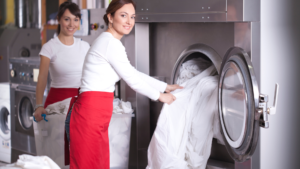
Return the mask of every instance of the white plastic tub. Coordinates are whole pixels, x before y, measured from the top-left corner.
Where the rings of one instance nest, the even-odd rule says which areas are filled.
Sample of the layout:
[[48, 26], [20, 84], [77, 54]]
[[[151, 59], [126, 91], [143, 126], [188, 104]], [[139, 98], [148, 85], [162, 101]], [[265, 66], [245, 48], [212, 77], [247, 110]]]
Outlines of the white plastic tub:
[[129, 155], [130, 142], [131, 126], [132, 117], [134, 117], [134, 114], [112, 114], [112, 116], [109, 127], [108, 132], [109, 130], [109, 141], [110, 147], [109, 145], [110, 151], [110, 168], [113, 169], [128, 169]]

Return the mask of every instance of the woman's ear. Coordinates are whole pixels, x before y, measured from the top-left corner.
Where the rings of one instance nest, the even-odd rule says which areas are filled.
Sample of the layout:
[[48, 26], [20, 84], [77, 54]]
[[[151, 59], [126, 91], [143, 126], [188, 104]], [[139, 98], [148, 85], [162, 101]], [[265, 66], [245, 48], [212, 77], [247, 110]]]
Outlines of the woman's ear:
[[60, 24], [60, 20], [57, 16], [56, 19], [58, 20], [58, 24]]
[[109, 23], [113, 23], [113, 18], [110, 13], [108, 14], [107, 15]]

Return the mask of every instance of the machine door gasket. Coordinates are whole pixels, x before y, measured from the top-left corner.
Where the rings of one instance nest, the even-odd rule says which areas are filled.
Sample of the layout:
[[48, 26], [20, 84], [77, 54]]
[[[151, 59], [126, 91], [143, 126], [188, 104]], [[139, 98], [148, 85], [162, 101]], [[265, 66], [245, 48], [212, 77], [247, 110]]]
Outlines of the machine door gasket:
[[10, 126], [9, 122], [10, 114], [8, 108], [4, 106], [0, 106], [0, 134], [1, 138], [5, 140], [9, 140], [10, 138]]
[[171, 79], [171, 83], [174, 84], [175, 84], [180, 72], [180, 68], [185, 61], [192, 55], [196, 53], [200, 53], [206, 56], [212, 63], [215, 67], [219, 75], [220, 73], [221, 61], [222, 61], [220, 56], [219, 55], [214, 49], [207, 45], [199, 43], [198, 43], [190, 46], [183, 51], [182, 52], [179, 56], [176, 62], [172, 71]]
[[243, 162], [250, 158], [253, 154], [257, 145], [259, 133], [259, 121], [255, 119], [255, 113], [258, 108], [259, 94], [258, 87], [253, 68], [250, 58], [246, 52], [241, 48], [233, 47], [228, 50], [223, 59], [220, 72], [218, 99], [219, 116], [222, 135], [228, 152], [233, 159], [238, 162]]

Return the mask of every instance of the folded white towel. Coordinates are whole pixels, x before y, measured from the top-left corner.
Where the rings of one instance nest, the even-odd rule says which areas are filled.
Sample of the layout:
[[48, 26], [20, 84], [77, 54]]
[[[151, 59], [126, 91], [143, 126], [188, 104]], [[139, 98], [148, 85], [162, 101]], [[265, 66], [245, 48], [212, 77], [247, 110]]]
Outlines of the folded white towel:
[[19, 158], [16, 163], [7, 165], [7, 166], [0, 167], [0, 169], [60, 169], [60, 168], [53, 160], [46, 156], [33, 156], [25, 154], [21, 155], [20, 154]]

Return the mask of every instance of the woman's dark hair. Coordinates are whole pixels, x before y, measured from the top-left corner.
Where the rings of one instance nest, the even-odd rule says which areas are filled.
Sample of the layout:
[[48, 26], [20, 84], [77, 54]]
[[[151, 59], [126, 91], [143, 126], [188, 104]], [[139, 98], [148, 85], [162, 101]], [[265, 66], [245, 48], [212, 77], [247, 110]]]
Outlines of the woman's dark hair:
[[107, 26], [109, 22], [107, 15], [110, 14], [112, 15], [110, 16], [114, 16], [115, 12], [126, 4], [132, 4], [136, 10], [136, 6], [135, 3], [131, 0], [112, 0], [109, 5], [106, 11], [106, 13], [103, 17], [103, 18]]
[[[77, 4], [74, 3], [69, 1], [67, 1], [63, 3], [59, 6], [59, 10], [57, 16], [57, 20], [59, 21], [63, 15], [66, 10], [68, 9], [72, 14], [80, 19], [81, 19], [81, 12]], [[60, 23], [57, 28], [57, 35], [59, 35], [60, 31]]]

